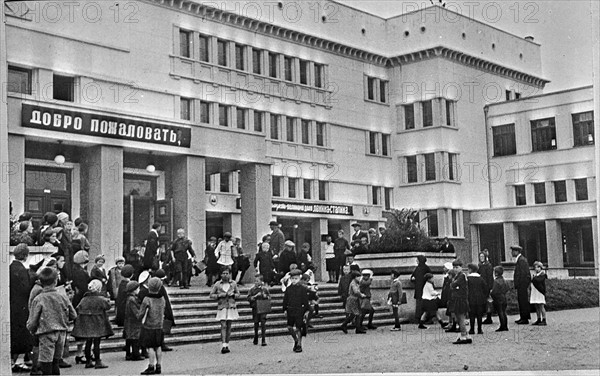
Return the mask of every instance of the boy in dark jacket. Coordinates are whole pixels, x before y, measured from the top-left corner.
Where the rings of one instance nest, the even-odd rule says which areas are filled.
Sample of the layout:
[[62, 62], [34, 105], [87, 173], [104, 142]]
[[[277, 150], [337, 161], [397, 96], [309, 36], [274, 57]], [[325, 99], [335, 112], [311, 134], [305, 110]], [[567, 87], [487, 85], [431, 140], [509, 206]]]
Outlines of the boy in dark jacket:
[[116, 312], [116, 316], [115, 323], [119, 326], [123, 326], [125, 318], [126, 305], [128, 293], [127, 292], [127, 285], [134, 273], [134, 269], [132, 265], [125, 265], [120, 271], [122, 278], [119, 284], [115, 304]]
[[60, 375], [59, 363], [62, 358], [69, 320], [74, 320], [77, 316], [76, 311], [68, 300], [66, 296], [59, 294], [56, 289], [57, 272], [50, 268], [44, 268], [41, 272], [39, 278], [43, 291], [33, 299], [27, 323], [27, 329], [38, 337], [39, 343], [39, 355], [38, 360], [40, 369], [44, 375]]
[[291, 285], [285, 290], [283, 301], [283, 309], [286, 313], [288, 330], [294, 340], [293, 352], [302, 352], [302, 340], [301, 331], [304, 325], [304, 314], [308, 309], [308, 293], [306, 288], [298, 283], [300, 281], [302, 272], [297, 269], [290, 271]]
[[472, 263], [468, 265], [469, 274], [467, 279], [468, 289], [469, 314], [470, 324], [469, 334], [474, 334], [475, 319], [477, 320], [478, 334], [483, 334], [482, 327], [482, 317], [486, 310], [487, 301], [489, 290], [485, 282], [478, 272], [478, 266]]
[[141, 321], [138, 317], [140, 308], [140, 302], [138, 301], [139, 285], [138, 281], [130, 281], [127, 283], [126, 290], [127, 296], [124, 314], [124, 332], [123, 334], [126, 340], [126, 360], [136, 361], [145, 359], [141, 355], [139, 341], [141, 329]]
[[509, 288], [503, 277], [503, 273], [504, 271], [502, 266], [495, 266], [494, 269], [495, 278], [494, 280], [493, 287], [490, 294], [493, 300], [494, 308], [498, 314], [500, 323], [500, 327], [495, 332], [508, 331], [506, 310], [507, 306], [506, 293], [508, 292]]

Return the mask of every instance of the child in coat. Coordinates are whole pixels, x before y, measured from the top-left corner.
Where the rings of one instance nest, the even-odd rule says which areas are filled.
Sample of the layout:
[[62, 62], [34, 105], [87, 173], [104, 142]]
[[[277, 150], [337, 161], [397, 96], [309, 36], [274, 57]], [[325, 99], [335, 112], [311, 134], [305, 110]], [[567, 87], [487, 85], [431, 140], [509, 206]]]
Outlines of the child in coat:
[[264, 282], [262, 274], [257, 274], [255, 277], [255, 285], [249, 290], [247, 298], [252, 309], [252, 314], [254, 326], [254, 337], [253, 344], [258, 346], [258, 334], [259, 324], [260, 324], [262, 340], [262, 346], [267, 346], [266, 339], [266, 327], [267, 313], [257, 314], [257, 300], [270, 300], [270, 293], [268, 288]]
[[484, 280], [478, 272], [478, 265], [471, 263], [467, 266], [469, 271], [468, 280], [468, 291], [469, 313], [470, 327], [469, 334], [475, 334], [475, 320], [477, 320], [478, 334], [483, 334], [482, 327], [482, 316], [486, 313], [487, 307], [487, 300], [489, 293], [489, 288]]
[[353, 277], [350, 274], [350, 265], [343, 265], [342, 270], [343, 268], [343, 276], [339, 279], [338, 290], [338, 295], [340, 295], [342, 302], [342, 308], [345, 308], [346, 304], [346, 301], [348, 297], [349, 287]]
[[492, 289], [490, 293], [491, 297], [493, 301], [493, 305], [498, 315], [500, 323], [500, 327], [495, 331], [497, 332], [508, 331], [506, 310], [507, 306], [506, 293], [508, 292], [509, 288], [503, 277], [504, 270], [502, 266], [495, 266], [494, 271], [495, 278], [494, 280]]
[[[102, 338], [106, 338], [114, 334], [106, 312], [111, 308], [108, 298], [102, 292], [102, 282], [96, 279], [89, 282], [87, 292], [77, 307], [78, 316], [72, 332], [73, 337], [86, 340], [85, 346], [86, 368], [94, 368], [99, 369], [108, 368], [102, 362], [100, 358], [100, 344]], [[92, 343], [94, 347], [93, 351], [95, 363], [92, 360], [91, 353]]]
[[375, 311], [371, 303], [371, 292], [370, 287], [372, 282], [372, 278], [373, 272], [369, 269], [364, 269], [362, 272], [362, 277], [359, 283], [360, 292], [366, 296], [360, 300], [361, 310], [362, 311], [361, 318], [361, 327], [363, 328], [362, 321], [367, 314], [368, 316], [368, 323], [366, 328], [373, 330], [377, 328], [373, 323], [373, 320]]
[[346, 301], [345, 312], [346, 310], [346, 318], [341, 326], [341, 330], [347, 335], [347, 325], [354, 320], [355, 323], [355, 330], [357, 334], [364, 334], [367, 332], [361, 327], [362, 313], [360, 306], [360, 298], [366, 298], [365, 294], [361, 293], [359, 283], [361, 275], [359, 271], [354, 270], [349, 273], [351, 281], [349, 287], [348, 297]]
[[139, 318], [140, 303], [138, 300], [138, 294], [140, 290], [138, 281], [128, 281], [126, 288], [127, 297], [124, 315], [124, 330], [123, 335], [126, 341], [126, 360], [136, 361], [145, 359], [141, 355], [139, 341], [142, 324]]
[[235, 300], [239, 298], [240, 294], [236, 282], [231, 280], [231, 268], [226, 265], [222, 267], [221, 279], [214, 284], [209, 298], [218, 300], [218, 311], [216, 317], [216, 319], [220, 321], [221, 327], [221, 334], [222, 346], [221, 353], [225, 354], [230, 352], [229, 347], [229, 342], [231, 331], [232, 321], [239, 319], [239, 315], [236, 306]]
[[308, 293], [306, 287], [299, 284], [302, 272], [297, 269], [290, 271], [290, 286], [285, 290], [283, 301], [283, 309], [287, 317], [287, 327], [290, 334], [294, 340], [293, 352], [302, 352], [302, 338], [301, 331], [304, 325], [304, 315], [308, 308]]
[[125, 264], [125, 259], [122, 257], [118, 257], [115, 261], [116, 265], [108, 271], [108, 281], [107, 286], [108, 284], [107, 290], [111, 299], [116, 300], [117, 295], [119, 286], [122, 279], [121, 271]]
[[394, 331], [400, 331], [401, 327], [399, 319], [399, 309], [401, 298], [403, 295], [402, 284], [400, 280], [400, 272], [397, 270], [393, 270], [391, 274], [392, 281], [388, 295], [388, 300], [391, 304], [395, 323], [394, 327], [389, 330]]
[[546, 326], [546, 316], [545, 305], [546, 283], [547, 276], [544, 270], [543, 264], [539, 261], [535, 261], [533, 265], [534, 267], [534, 274], [532, 280], [532, 284], [530, 298], [530, 303], [535, 305], [537, 317], [537, 321], [531, 325], [542, 326]]
[[162, 282], [159, 278], [153, 277], [148, 280], [148, 294], [144, 298], [139, 309], [138, 318], [142, 324], [140, 335], [140, 346], [147, 349], [149, 356], [149, 365], [141, 374], [146, 375], [162, 373], [162, 346], [164, 343], [164, 336], [163, 329], [165, 306], [165, 300], [159, 293], [162, 286]]
[[104, 266], [106, 260], [103, 255], [99, 255], [95, 257], [94, 265], [90, 272], [90, 280], [99, 280], [102, 284], [101, 292], [106, 295], [107, 289], [107, 284], [108, 280]]
[[77, 314], [66, 296], [57, 292], [55, 288], [57, 279], [57, 272], [50, 268], [45, 268], [40, 272], [39, 280], [43, 290], [32, 300], [28, 319], [26, 325], [28, 330], [37, 337], [39, 345], [39, 355], [37, 360], [43, 375], [60, 375], [59, 363], [63, 355], [64, 346], [66, 339], [69, 320], [76, 320]]
[[134, 273], [134, 269], [133, 266], [128, 264], [123, 267], [120, 272], [121, 274], [121, 281], [120, 281], [115, 301], [115, 305], [116, 313], [115, 323], [119, 326], [123, 326], [125, 319], [126, 305], [128, 293], [127, 292], [127, 285], [130, 281]]
[[460, 329], [460, 336], [453, 344], [468, 344], [472, 343], [472, 339], [469, 336], [466, 329], [465, 320], [466, 315], [469, 311], [468, 294], [468, 288], [467, 279], [465, 275], [462, 271], [463, 262], [459, 258], [452, 263], [455, 274], [450, 286], [451, 286], [451, 301], [450, 306], [452, 307], [452, 311], [455, 315]]

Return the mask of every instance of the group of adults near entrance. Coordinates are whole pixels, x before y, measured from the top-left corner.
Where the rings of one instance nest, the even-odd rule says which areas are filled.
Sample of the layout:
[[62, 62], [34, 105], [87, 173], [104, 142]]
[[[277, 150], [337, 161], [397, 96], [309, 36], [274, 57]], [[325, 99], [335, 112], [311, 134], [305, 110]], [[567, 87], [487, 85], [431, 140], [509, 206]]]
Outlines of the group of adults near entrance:
[[[14, 371], [29, 371], [33, 374], [59, 374], [60, 367], [71, 367], [65, 360], [69, 355], [69, 330], [77, 343], [75, 362], [85, 364], [86, 368], [107, 368], [100, 358], [100, 341], [114, 334], [108, 320], [109, 298], [115, 300], [116, 315], [114, 324], [124, 327], [125, 359], [133, 361], [149, 358], [149, 365], [141, 374], [156, 374], [161, 372], [162, 352], [172, 350], [164, 344], [164, 337], [176, 323], [165, 285], [177, 285], [182, 289], [189, 288], [193, 270], [198, 274], [203, 270], [199, 264], [204, 264], [211, 297], [217, 301], [216, 319], [221, 323], [221, 353], [228, 354], [232, 323], [239, 318], [236, 302], [241, 295], [238, 287], [250, 265], [250, 255], [243, 251], [239, 239], [226, 232], [221, 239], [210, 238], [203, 259], [198, 263], [191, 239], [187, 238], [184, 229], [177, 229], [177, 238], [168, 244], [160, 245], [160, 224], [154, 224], [147, 237], [143, 253], [114, 259], [116, 265], [107, 272], [103, 269], [106, 258], [102, 255], [96, 256], [92, 269], [87, 272], [89, 242], [85, 239], [84, 222], [78, 218], [77, 232], [65, 233], [70, 221], [67, 213], [47, 213], [39, 237], [57, 249], [52, 255], [26, 269], [25, 264], [29, 255], [28, 243], [19, 243], [14, 250], [15, 259], [10, 267], [11, 337], [11, 352]], [[481, 252], [479, 264], [467, 264], [468, 276], [463, 271], [463, 264], [459, 259], [446, 266], [441, 295], [437, 293], [433, 284], [433, 276], [424, 256], [417, 257], [418, 264], [411, 277], [415, 287], [416, 313], [420, 329], [426, 329], [425, 324], [433, 315], [448, 332], [461, 332], [456, 344], [471, 343], [476, 321], [481, 335], [482, 316], [487, 313], [486, 323], [491, 323], [491, 310], [487, 309], [488, 302], [492, 302], [501, 322], [497, 331], [508, 330], [506, 315], [506, 294], [508, 287], [502, 276], [502, 266], [490, 267], [487, 253]], [[254, 324], [254, 344], [258, 344], [260, 328], [261, 345], [266, 346], [266, 320], [271, 308], [269, 287], [280, 283], [284, 292], [283, 308], [286, 313], [288, 331], [294, 340], [293, 352], [302, 352], [302, 337], [307, 335], [311, 318], [319, 317], [318, 306], [319, 296], [314, 274], [317, 269], [313, 262], [310, 244], [306, 243], [299, 247], [285, 237], [277, 221], [271, 221], [271, 233], [263, 235], [253, 262], [257, 272], [247, 297], [251, 307]], [[341, 229], [335, 241], [327, 235], [324, 249], [330, 283], [338, 283], [338, 290], [347, 315], [340, 327], [345, 332], [352, 323], [358, 335], [374, 328], [371, 288], [374, 272], [359, 267], [353, 257], [386, 233], [383, 228], [377, 236], [361, 231], [361, 224], [353, 224], [355, 230], [349, 242]], [[531, 278], [528, 264], [519, 246], [512, 246], [513, 255], [516, 259], [515, 282], [521, 314], [518, 324], [528, 324], [530, 303], [536, 304], [538, 319], [533, 325], [545, 325], [545, 274], [541, 263], [535, 262], [535, 275]], [[400, 272], [392, 271], [388, 303], [392, 308], [395, 324], [391, 331], [400, 331], [399, 309], [404, 297]], [[466, 331], [465, 321], [468, 314], [470, 321], [470, 333]], [[32, 233], [20, 220], [19, 229]], [[440, 308], [444, 308], [449, 322], [444, 321]], [[25, 354], [23, 363], [16, 363], [20, 354]], [[368, 323], [364, 327], [363, 322], [368, 316]]]

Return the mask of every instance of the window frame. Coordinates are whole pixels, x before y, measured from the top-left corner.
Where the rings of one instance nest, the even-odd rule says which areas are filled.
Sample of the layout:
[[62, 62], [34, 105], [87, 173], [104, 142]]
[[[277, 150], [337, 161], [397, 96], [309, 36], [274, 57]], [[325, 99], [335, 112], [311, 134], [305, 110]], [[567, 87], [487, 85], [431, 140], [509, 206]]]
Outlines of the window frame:
[[368, 131], [368, 154], [373, 155], [377, 155], [379, 150], [378, 139], [378, 132]]
[[[421, 102], [422, 120], [422, 124], [423, 128], [427, 128], [432, 127], [434, 126], [433, 107], [433, 100], [427, 100]], [[426, 112], [426, 108], [428, 109]]]
[[280, 140], [280, 131], [279, 129], [281, 116], [277, 114], [270, 114], [269, 138], [272, 140]]
[[568, 196], [567, 191], [566, 180], [556, 180], [558, 181], [553, 181], [554, 195], [555, 199], [555, 203], [560, 203], [569, 201], [568, 200]]
[[378, 101], [381, 103], [386, 104], [388, 103], [388, 92], [387, 94], [388, 86], [388, 81], [379, 79], [379, 97]]
[[316, 122], [316, 145], [319, 146], [323, 147], [327, 146], [326, 132], [326, 123], [324, 122]]
[[[573, 129], [573, 133], [574, 147], [579, 147], [583, 146], [594, 145], [595, 143], [594, 117], [593, 111], [585, 111], [583, 112], [575, 113], [571, 114], [571, 117]], [[581, 120], [581, 117], [587, 115], [591, 115], [591, 119]], [[592, 136], [592, 140], [590, 143], [589, 138], [590, 134]]]
[[288, 142], [292, 142], [292, 143], [296, 142], [296, 134], [295, 130], [296, 126], [295, 127], [296, 122], [296, 118], [288, 116], [286, 116], [286, 141]]
[[310, 121], [305, 119], [301, 119], [300, 121], [301, 131], [301, 143], [305, 145], [310, 145], [311, 143], [311, 123]]
[[282, 194], [282, 185], [283, 179], [281, 176], [273, 175], [272, 178], [272, 196], [275, 197], [282, 197], [281, 192]]
[[[8, 81], [7, 86], [7, 92], [12, 93], [28, 95], [31, 95], [32, 91], [32, 87], [33, 71], [32, 69], [20, 67], [12, 65], [8, 65], [7, 70], [7, 77]], [[13, 86], [11, 80], [10, 81], [11, 71], [15, 79], [15, 72], [19, 72], [19, 81], [18, 83], [19, 87], [19, 91], [14, 91], [10, 90]], [[25, 84], [26, 86], [25, 91], [22, 90], [23, 86], [23, 78], [25, 76], [26, 80]]]
[[314, 78], [314, 87], [319, 88], [324, 88], [325, 84], [324, 82], [325, 74], [325, 65], [323, 64], [318, 63], [314, 63], [314, 73], [315, 71]]
[[424, 153], [423, 156], [424, 160], [425, 180], [427, 182], [432, 181], [436, 181], [437, 179], [436, 162], [436, 157], [435, 153]]
[[492, 126], [492, 141], [493, 153], [494, 157], [513, 155], [517, 154], [516, 144], [515, 123], [510, 123], [496, 126]]
[[254, 48], [252, 48], [252, 62], [253, 66], [252, 70], [253, 74], [261, 75], [264, 73], [262, 57], [263, 57], [263, 50]]
[[211, 59], [210, 36], [202, 34], [199, 34], [198, 41], [199, 45], [198, 47], [199, 61], [209, 63]]
[[[221, 39], [217, 39], [217, 65], [219, 66], [228, 67], [229, 59], [228, 46], [229, 44], [227, 40]], [[223, 46], [223, 51], [221, 51], [221, 46]]]
[[408, 184], [417, 183], [418, 183], [419, 179], [418, 178], [418, 166], [417, 157], [418, 156], [415, 155], [411, 156], [407, 156], [405, 157], [406, 163], [406, 180]]
[[523, 206], [527, 205], [526, 187], [524, 184], [514, 185], [515, 197], [515, 205], [518, 206]]
[[309, 81], [310, 75], [309, 76], [310, 65], [308, 60], [300, 59], [299, 60], [299, 83], [303, 85], [308, 85]]
[[[240, 107], [236, 107], [236, 125], [237, 129], [241, 129], [246, 130], [247, 128], [247, 117], [248, 109]], [[241, 115], [242, 120], [240, 125], [240, 113], [242, 116]], [[242, 127], [239, 126], [242, 125]]]
[[320, 180], [318, 180], [318, 200], [321, 201], [327, 201], [328, 199], [328, 181]]
[[534, 195], [534, 203], [537, 204], [545, 204], [547, 203], [547, 199], [545, 183], [541, 182], [542, 183], [533, 183]]
[[[72, 103], [75, 102], [75, 94], [76, 78], [72, 76], [64, 75], [56, 73], [53, 73], [53, 99]], [[62, 84], [57, 84], [56, 79], [58, 77], [62, 78], [60, 79], [65, 79], [70, 81], [70, 86], [68, 96], [71, 99], [57, 98], [56, 88], [62, 86]]]
[[[181, 120], [192, 121], [193, 119], [193, 100], [192, 98], [184, 97], [180, 97], [180, 118]], [[187, 116], [184, 115], [187, 110]]]
[[589, 200], [588, 178], [580, 178], [578, 179], [574, 179], [575, 193], [576, 202], [577, 201], [585, 201]]
[[279, 61], [279, 54], [269, 51], [268, 54], [268, 76], [271, 78], [278, 78], [278, 70], [277, 66]]
[[372, 101], [376, 101], [375, 91], [376, 85], [376, 79], [375, 77], [367, 76], [367, 82], [366, 99]]
[[235, 57], [235, 68], [238, 70], [242, 71], [246, 71], [247, 67], [246, 60], [246, 46], [238, 43], [234, 43]]
[[384, 156], [390, 156], [391, 139], [391, 135], [389, 134], [381, 133], [381, 155]]
[[283, 55], [283, 60], [284, 70], [283, 79], [288, 82], [294, 82], [294, 58], [286, 55]]
[[[439, 235], [439, 219], [437, 211], [437, 209], [432, 209], [430, 210], [426, 210], [428, 232], [428, 237], [438, 237]], [[431, 230], [435, 227], [435, 233]], [[432, 226], [434, 222], [436, 226]], [[433, 220], [431, 219], [435, 219], [435, 222]]]
[[212, 110], [211, 107], [211, 102], [204, 101], [200, 101], [200, 123], [210, 124], [211, 122], [211, 114]]
[[[230, 105], [220, 104], [218, 106], [218, 114], [219, 120], [218, 124], [221, 126], [225, 127], [229, 127], [230, 125], [230, 117], [231, 117], [229, 113], [230, 109]], [[223, 119], [225, 123], [224, 125], [223, 123]], [[224, 110], [224, 112], [221, 111]]]
[[[532, 152], [538, 152], [555, 150], [557, 149], [557, 145], [556, 126], [555, 117], [548, 117], [550, 118], [536, 119], [530, 121], [531, 132], [532, 148]], [[544, 121], [548, 121], [548, 125], [541, 125]], [[545, 141], [545, 139], [548, 135], [549, 132], [550, 139]], [[554, 145], [552, 145], [552, 141], [554, 141]]]
[[388, 187], [384, 187], [384, 203], [383, 201], [384, 206], [384, 210], [391, 210], [393, 205], [392, 206], [393, 200], [393, 188]]
[[[179, 56], [186, 58], [191, 58], [191, 44], [193, 32], [189, 30], [179, 28]], [[181, 37], [185, 35], [185, 40]]]
[[[407, 130], [415, 129], [416, 126], [415, 119], [414, 103], [410, 103], [412, 104], [407, 104], [403, 105], [404, 119], [404, 129]], [[406, 110], [410, 108], [410, 112]], [[411, 120], [410, 122], [408, 121]]]
[[[262, 133], [264, 128], [264, 116], [265, 112], [256, 110], [254, 110], [253, 113], [253, 123], [254, 121], [253, 127], [254, 131]], [[258, 122], [257, 121], [257, 116], [258, 118]], [[258, 124], [258, 128], [257, 125], [257, 123]]]
[[[303, 181], [302, 185], [303, 189], [303, 199], [310, 200], [311, 200], [313, 195], [312, 194], [313, 181], [309, 179], [302, 179]], [[308, 192], [308, 196], [307, 198], [307, 194]]]

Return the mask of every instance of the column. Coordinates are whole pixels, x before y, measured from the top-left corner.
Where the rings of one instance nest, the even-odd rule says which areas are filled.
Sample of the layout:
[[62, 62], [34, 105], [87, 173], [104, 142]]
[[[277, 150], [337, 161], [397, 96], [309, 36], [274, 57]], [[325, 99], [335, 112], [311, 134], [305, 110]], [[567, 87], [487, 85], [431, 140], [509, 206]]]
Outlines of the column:
[[563, 268], [564, 266], [563, 262], [562, 235], [561, 225], [559, 220], [545, 220], [546, 236], [548, 259], [548, 268]]
[[600, 263], [600, 255], [598, 247], [599, 242], [598, 233], [599, 228], [598, 225], [598, 220], [597, 216], [591, 218], [592, 224], [593, 243], [594, 247], [594, 258], [595, 266], [596, 270], [598, 270]]
[[83, 218], [87, 220], [89, 226], [88, 237], [91, 247], [89, 255], [91, 261], [98, 255], [102, 254], [106, 256], [106, 264], [108, 268], [112, 266], [116, 257], [122, 256], [123, 226], [123, 148], [102, 145], [88, 149], [82, 161], [81, 176], [81, 206]]
[[471, 258], [472, 262], [477, 263], [479, 262], [479, 253], [481, 249], [480, 242], [479, 230], [479, 226], [475, 225], [470, 225], [471, 245]]
[[326, 281], [328, 278], [328, 274], [326, 270], [324, 248], [323, 246], [324, 242], [322, 241], [323, 235], [326, 235], [328, 231], [328, 222], [326, 218], [320, 218], [312, 221], [311, 226], [311, 246], [313, 258], [313, 264], [317, 267], [317, 271], [315, 275], [315, 281]]
[[170, 166], [171, 170], [171, 188], [173, 203], [173, 226], [174, 230], [181, 228], [185, 229], [187, 236], [192, 242], [198, 258], [200, 258], [205, 247], [206, 235], [205, 163], [205, 159], [197, 156], [180, 156], [173, 159]]
[[[271, 233], [268, 224], [272, 217], [271, 208], [271, 201], [272, 197], [271, 186], [271, 167], [267, 164], [248, 164], [243, 166], [240, 173], [241, 185], [241, 232], [242, 244], [249, 253], [252, 254], [252, 247], [259, 242], [264, 234]], [[255, 272], [252, 265], [247, 272], [244, 281], [250, 281]]]
[[512, 254], [510, 248], [511, 245], [515, 245], [519, 243], [518, 228], [517, 223], [513, 222], [503, 223], [504, 240], [505, 248], [505, 260], [508, 262], [513, 260]]
[[24, 192], [25, 188], [25, 137], [14, 135], [8, 135], [8, 154], [10, 157], [7, 164], [2, 166], [2, 179], [4, 184], [8, 179], [8, 192], [9, 198], [12, 203], [13, 210], [13, 214], [18, 216], [25, 211], [25, 196]]
[[[223, 216], [223, 225], [224, 231], [228, 231], [232, 233], [233, 237], [241, 237], [241, 214], [235, 213], [224, 213]], [[254, 245], [252, 243], [248, 249], [253, 249]], [[248, 247], [244, 247], [245, 250]]]

